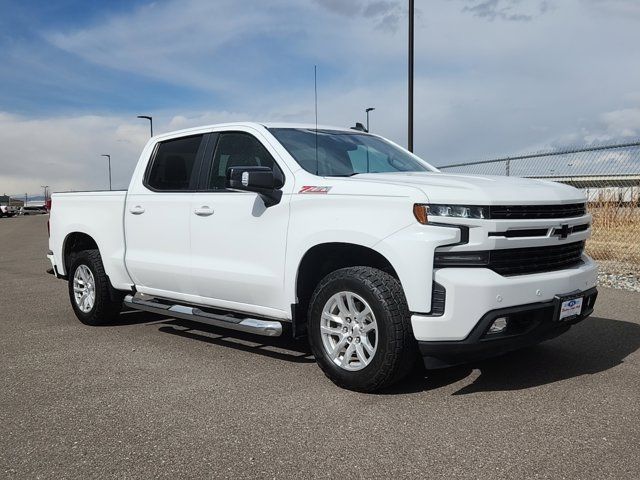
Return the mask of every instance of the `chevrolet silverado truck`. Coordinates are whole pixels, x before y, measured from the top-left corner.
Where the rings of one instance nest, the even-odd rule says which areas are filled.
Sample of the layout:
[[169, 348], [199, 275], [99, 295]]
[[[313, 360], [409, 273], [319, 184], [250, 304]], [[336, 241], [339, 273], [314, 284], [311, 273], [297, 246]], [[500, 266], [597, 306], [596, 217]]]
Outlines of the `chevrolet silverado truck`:
[[500, 354], [560, 335], [592, 312], [596, 298], [597, 265], [583, 251], [592, 228], [583, 193], [569, 186], [547, 181], [498, 176], [446, 174], [392, 142], [366, 132], [330, 127], [283, 124], [234, 123], [185, 130], [152, 137], [142, 152], [127, 191], [54, 193], [50, 219], [49, 257], [55, 277], [67, 280], [71, 305], [80, 322], [91, 325], [109, 324], [124, 307], [261, 335], [306, 338], [321, 369], [336, 385], [359, 391], [376, 391], [399, 381], [421, 359], [429, 370]]

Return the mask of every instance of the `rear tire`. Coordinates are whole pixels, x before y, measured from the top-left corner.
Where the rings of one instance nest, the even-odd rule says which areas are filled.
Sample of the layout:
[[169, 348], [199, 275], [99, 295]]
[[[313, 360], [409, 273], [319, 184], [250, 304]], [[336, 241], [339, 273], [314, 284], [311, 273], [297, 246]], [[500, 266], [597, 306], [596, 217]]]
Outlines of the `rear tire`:
[[100, 254], [97, 249], [79, 251], [71, 256], [70, 267], [68, 273], [68, 285], [70, 301], [75, 314], [82, 323], [93, 326], [106, 325], [111, 323], [116, 319], [122, 308], [123, 294], [113, 289], [103, 267]]
[[399, 381], [412, 371], [417, 359], [417, 345], [411, 328], [410, 315], [402, 287], [394, 277], [380, 270], [369, 267], [349, 267], [332, 272], [319, 283], [311, 299], [308, 316], [310, 346], [319, 365], [327, 377], [339, 386], [353, 391], [370, 392], [388, 387]]

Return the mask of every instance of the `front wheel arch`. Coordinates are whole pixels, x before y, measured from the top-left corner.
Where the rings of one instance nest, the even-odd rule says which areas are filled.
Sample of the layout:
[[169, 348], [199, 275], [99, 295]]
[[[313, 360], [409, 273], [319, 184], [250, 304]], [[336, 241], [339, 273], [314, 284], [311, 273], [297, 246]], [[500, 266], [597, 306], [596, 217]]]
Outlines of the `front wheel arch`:
[[314, 291], [322, 279], [332, 272], [344, 268], [360, 266], [374, 268], [382, 271], [395, 278], [399, 283], [399, 278], [391, 262], [379, 252], [369, 247], [352, 243], [328, 242], [311, 246], [300, 259], [296, 273], [295, 282], [295, 292], [296, 304], [292, 305], [292, 319], [294, 326], [294, 333], [297, 338], [303, 337], [306, 331], [308, 306]]

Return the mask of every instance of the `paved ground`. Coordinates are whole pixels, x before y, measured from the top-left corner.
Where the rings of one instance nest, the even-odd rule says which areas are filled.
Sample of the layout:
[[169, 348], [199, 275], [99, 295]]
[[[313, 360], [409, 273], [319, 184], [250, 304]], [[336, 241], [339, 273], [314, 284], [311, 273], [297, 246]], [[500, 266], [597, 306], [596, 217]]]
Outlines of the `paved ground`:
[[100, 328], [85, 327], [76, 320], [68, 303], [66, 284], [46, 274], [46, 217], [0, 218], [0, 478], [292, 477], [307, 478], [387, 477], [498, 478], [640, 478], [640, 293], [602, 289], [595, 315], [561, 337], [540, 346], [493, 360], [428, 376], [416, 375], [390, 393], [375, 395], [358, 394], [334, 388], [315, 365], [304, 344], [267, 340], [137, 313], [124, 314], [120, 325]]

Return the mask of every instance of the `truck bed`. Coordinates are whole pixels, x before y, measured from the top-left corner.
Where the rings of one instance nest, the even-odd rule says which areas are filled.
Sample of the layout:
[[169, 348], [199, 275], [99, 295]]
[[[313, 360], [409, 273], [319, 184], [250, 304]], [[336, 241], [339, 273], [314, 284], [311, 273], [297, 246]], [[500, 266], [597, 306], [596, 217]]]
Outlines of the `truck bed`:
[[105, 270], [115, 288], [129, 288], [132, 283], [126, 272], [124, 263], [125, 241], [123, 226], [123, 215], [127, 191], [122, 189], [117, 191], [94, 191], [88, 192], [54, 193], [52, 197], [52, 206], [50, 215], [51, 241], [50, 245], [59, 270], [59, 275], [66, 275], [66, 267], [63, 262], [64, 238], [70, 231], [88, 235], [94, 239], [98, 244]]

